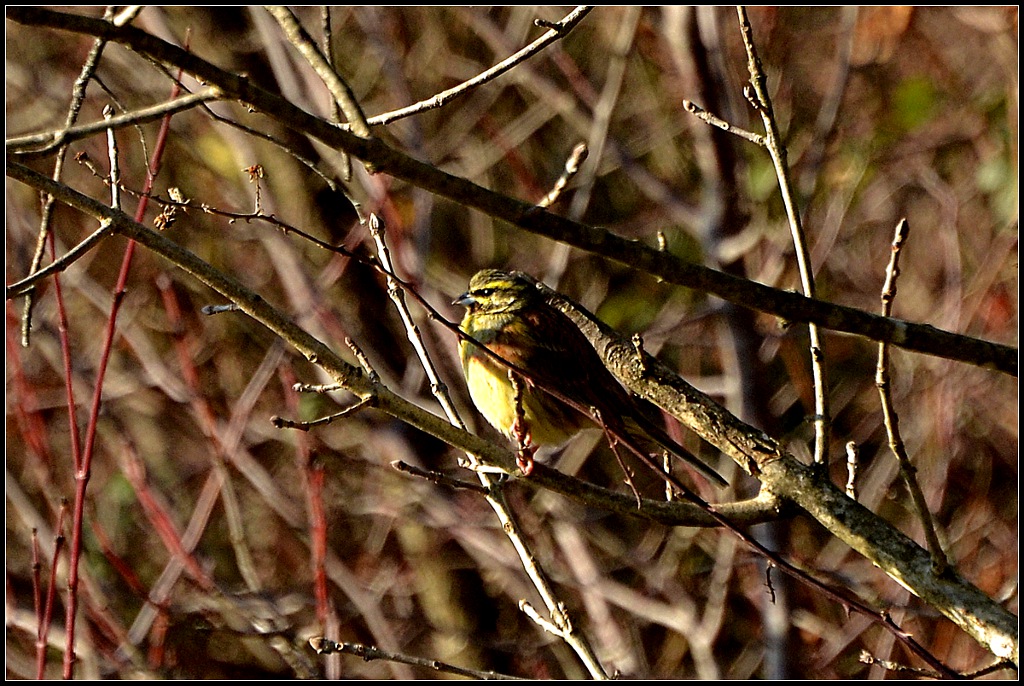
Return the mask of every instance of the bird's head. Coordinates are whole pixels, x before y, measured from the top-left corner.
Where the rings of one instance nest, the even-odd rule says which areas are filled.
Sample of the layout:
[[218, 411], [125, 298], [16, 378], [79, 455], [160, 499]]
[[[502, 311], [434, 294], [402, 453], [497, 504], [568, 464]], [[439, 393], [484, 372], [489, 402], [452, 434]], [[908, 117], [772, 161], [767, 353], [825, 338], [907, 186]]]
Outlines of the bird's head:
[[493, 314], [513, 313], [531, 305], [540, 297], [540, 293], [531, 277], [519, 272], [514, 272], [491, 269], [484, 269], [475, 274], [470, 281], [468, 290], [452, 303], [466, 307], [469, 313], [486, 315]]

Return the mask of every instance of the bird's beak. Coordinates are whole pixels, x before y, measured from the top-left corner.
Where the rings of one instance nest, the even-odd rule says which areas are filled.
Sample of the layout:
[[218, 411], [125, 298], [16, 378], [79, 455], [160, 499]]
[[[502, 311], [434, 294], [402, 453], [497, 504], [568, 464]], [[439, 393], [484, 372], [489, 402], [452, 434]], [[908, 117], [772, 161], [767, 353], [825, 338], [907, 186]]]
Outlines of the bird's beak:
[[459, 305], [465, 307], [469, 307], [476, 304], [477, 301], [471, 296], [469, 292], [466, 292], [461, 295], [452, 302], [453, 305]]

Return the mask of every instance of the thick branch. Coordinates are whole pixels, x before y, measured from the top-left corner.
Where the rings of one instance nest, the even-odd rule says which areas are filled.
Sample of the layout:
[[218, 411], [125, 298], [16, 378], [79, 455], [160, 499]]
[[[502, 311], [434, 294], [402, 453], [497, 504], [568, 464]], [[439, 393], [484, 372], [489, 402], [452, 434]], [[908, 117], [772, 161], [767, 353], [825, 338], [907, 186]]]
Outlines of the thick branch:
[[[1018, 663], [1017, 618], [951, 570], [936, 576], [928, 552], [791, 456], [783, 453], [771, 438], [751, 427], [743, 431], [743, 423], [719, 407], [720, 413], [735, 429], [725, 436], [744, 436], [753, 443], [747, 466], [773, 495], [793, 502], [842, 540], [873, 562], [899, 583], [940, 611], [995, 655]], [[99, 220], [109, 222], [113, 231], [148, 247], [237, 304], [241, 310], [283, 338], [310, 361], [320, 366], [340, 385], [384, 411], [428, 433], [512, 471], [515, 456], [407, 402], [348, 363], [253, 292], [162, 235], [131, 220], [128, 216], [19, 164], [8, 163], [8, 175], [81, 210]], [[662, 374], [656, 359], [646, 355], [642, 364], [632, 355], [622, 356], [622, 346], [633, 349], [629, 343], [609, 339], [595, 348], [610, 361], [632, 359], [632, 363], [612, 365], [629, 385], [654, 384], [667, 394], [674, 393], [671, 385], [657, 383]], [[732, 440], [716, 442], [704, 436], [724, 450], [738, 451]]]
[[885, 342], [910, 350], [987, 367], [1017, 376], [1018, 363], [1016, 348], [878, 315], [782, 291], [687, 262], [665, 252], [550, 213], [528, 203], [504, 196], [414, 159], [376, 139], [364, 139], [308, 113], [279, 96], [259, 88], [241, 76], [223, 70], [171, 44], [131, 26], [117, 27], [103, 20], [29, 7], [8, 7], [7, 18], [26, 25], [44, 26], [113, 40], [158, 60], [180, 67], [205, 82], [290, 127], [370, 163], [379, 172], [386, 173], [530, 231], [656, 275], [667, 282], [702, 291], [739, 305], [769, 313], [786, 320], [814, 323], [826, 328]]
[[938, 574], [929, 552], [843, 492], [818, 471], [787, 454], [775, 440], [754, 427], [748, 425], [676, 375], [646, 351], [641, 360], [631, 342], [621, 338], [584, 309], [565, 298], [545, 289], [590, 339], [610, 370], [631, 390], [664, 408], [718, 449], [733, 458], [761, 481], [764, 490], [796, 505], [910, 591], [935, 608], [999, 657], [1017, 662], [1019, 655], [1017, 618], [950, 569]]
[[[118, 234], [136, 241], [163, 257], [232, 302], [242, 311], [280, 337], [310, 361], [324, 369], [338, 385], [361, 398], [374, 407], [510, 473], [517, 472], [515, 457], [512, 453], [453, 425], [394, 394], [378, 381], [345, 361], [330, 348], [300, 327], [255, 293], [164, 236], [134, 221], [125, 214], [17, 163], [8, 163], [7, 173], [10, 178], [23, 182], [96, 219], [108, 227], [107, 235]], [[576, 480], [540, 468], [532, 481], [590, 506], [625, 513], [620, 494], [596, 487], [581, 486]], [[645, 500], [639, 509], [634, 498], [628, 497], [629, 513], [671, 525], [710, 526], [716, 525], [703, 510], [689, 503], [675, 503], [675, 507], [666, 507], [661, 503]], [[737, 503], [723, 510], [725, 517], [735, 513], [741, 526], [777, 518], [780, 506], [768, 497], [746, 503]]]

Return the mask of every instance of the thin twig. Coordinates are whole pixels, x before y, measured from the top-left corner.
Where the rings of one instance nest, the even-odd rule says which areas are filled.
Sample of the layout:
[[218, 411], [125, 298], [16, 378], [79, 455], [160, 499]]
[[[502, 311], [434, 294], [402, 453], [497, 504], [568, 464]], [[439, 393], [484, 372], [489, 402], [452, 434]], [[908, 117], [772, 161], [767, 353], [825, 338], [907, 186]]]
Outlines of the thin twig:
[[27, 6], [10, 6], [7, 12], [8, 19], [24, 25], [48, 26], [85, 35], [100, 35], [115, 39], [144, 56], [184, 66], [199, 79], [223, 89], [225, 96], [240, 100], [256, 110], [334, 148], [340, 148], [371, 163], [380, 172], [389, 174], [539, 235], [543, 235], [643, 271], [671, 283], [704, 291], [711, 295], [794, 322], [812, 322], [829, 329], [889, 342], [902, 348], [985, 367], [1016, 376], [1019, 364], [1017, 348], [914, 323], [884, 318], [861, 310], [808, 298], [797, 293], [776, 289], [697, 265], [632, 240], [537, 209], [535, 204], [523, 202], [488, 190], [395, 150], [378, 139], [364, 140], [326, 120], [315, 117], [283, 99], [180, 48], [132, 27], [116, 28], [93, 18]]
[[[593, 678], [606, 680], [607, 676], [586, 639], [580, 634], [571, 630], [571, 623], [561, 602], [557, 601], [552, 586], [538, 564], [507, 502], [501, 484], [485, 471], [478, 470], [477, 475], [487, 492], [486, 499], [499, 519], [503, 529], [516, 550], [527, 573], [544, 602], [554, 623], [565, 629], [562, 637], [581, 659]], [[408, 338], [413, 345], [427, 374], [432, 392], [441, 404], [450, 422], [459, 428], [465, 427], [422, 342], [421, 337], [404, 300], [404, 290], [400, 288], [398, 279], [392, 276], [394, 269], [384, 235], [384, 223], [375, 215], [371, 215], [369, 221], [370, 231], [377, 248], [378, 260], [388, 277], [388, 293], [398, 310], [405, 325]], [[476, 462], [477, 457], [470, 452], [469, 459]]]
[[[79, 74], [72, 88], [72, 94], [64, 126], [65, 130], [72, 127], [79, 117], [88, 84], [97, 67], [107, 41], [103, 38], [97, 38], [94, 42]], [[51, 237], [51, 225], [54, 200], [51, 196], [44, 196], [40, 224], [35, 248], [29, 269], [30, 273], [37, 271], [42, 263], [46, 243]], [[23, 306], [23, 314], [21, 326], [22, 346], [29, 347], [31, 326], [35, 295], [35, 290], [29, 293]], [[58, 149], [52, 177], [54, 181], [60, 182], [63, 174], [63, 166], [68, 148], [67, 144], [61, 144]], [[110, 19], [112, 12], [111, 8], [104, 13], [104, 20]]]
[[[312, 159], [301, 151], [291, 142], [282, 140], [278, 137], [248, 126], [226, 116], [219, 114], [204, 103], [203, 108], [211, 118], [245, 134], [266, 141], [283, 151], [317, 177], [332, 191], [346, 193], [346, 188], [320, 169], [318, 162]], [[348, 154], [339, 147], [338, 152], [348, 161]]]
[[351, 90], [316, 46], [313, 40], [299, 23], [294, 14], [288, 8], [281, 6], [267, 6], [266, 11], [271, 14], [281, 27], [289, 41], [297, 48], [327, 87], [335, 101], [345, 114], [352, 131], [361, 138], [368, 138], [372, 135], [364, 114]]
[[[322, 43], [320, 50], [328, 66], [333, 70], [335, 62], [333, 34], [331, 22], [331, 6], [326, 5], [321, 7], [320, 17], [321, 21]], [[342, 111], [337, 99], [332, 99], [332, 115], [335, 121], [340, 121]]]
[[307, 384], [305, 383], [297, 382], [293, 387], [294, 391], [302, 393], [331, 393], [342, 389], [342, 386], [335, 384]]
[[688, 112], [708, 124], [716, 127], [745, 139], [759, 146], [765, 146], [765, 138], [761, 135], [731, 124], [728, 122], [705, 110], [689, 100], [683, 100], [683, 108]]
[[[307, 517], [310, 542], [310, 568], [313, 584], [317, 619], [321, 631], [330, 636], [336, 636], [333, 606], [330, 598], [325, 564], [328, 548], [327, 539], [329, 531], [324, 501], [325, 471], [322, 460], [311, 452], [309, 439], [303, 436], [296, 436], [296, 467], [304, 477], [307, 506]], [[280, 378], [285, 391], [285, 402], [290, 412], [298, 415], [299, 397], [295, 388], [295, 378], [290, 366], [284, 366], [280, 371]], [[332, 665], [329, 670], [337, 671], [337, 665]]]
[[538, 201], [537, 206], [544, 208], [549, 207], [557, 201], [568, 184], [578, 172], [583, 161], [587, 159], [588, 155], [588, 149], [586, 143], [581, 142], [576, 145], [571, 152], [565, 164], [564, 171], [545, 197]]
[[412, 315], [404, 299], [405, 289], [401, 288], [399, 280], [393, 276], [395, 269], [385, 239], [385, 225], [382, 219], [375, 214], [371, 214], [369, 220], [369, 229], [377, 249], [378, 261], [387, 276], [388, 293], [402, 319], [409, 340], [426, 372], [432, 393], [441, 404], [446, 416], [455, 426], [464, 429], [466, 425], [460, 418], [447, 390], [429, 356]]
[[[71, 547], [69, 551], [68, 599], [65, 609], [65, 632], [67, 639], [63, 659], [63, 679], [70, 679], [74, 676], [76, 619], [78, 603], [78, 571], [81, 559], [86, 489], [90, 478], [93, 449], [98, 421], [102, 389], [115, 331], [116, 319], [123, 297], [128, 265], [134, 244], [130, 242], [127, 249], [108, 318], [105, 337], [97, 372], [93, 398], [81, 457], [75, 464], [75, 487]], [[111, 207], [116, 211], [120, 209], [119, 181], [120, 173], [115, 132], [111, 130], [107, 132], [110, 167]], [[108, 106], [103, 113], [106, 119], [112, 115]]]
[[864, 664], [880, 666], [886, 670], [893, 672], [899, 675], [909, 675], [915, 677], [925, 677], [931, 679], [941, 679], [945, 676], [932, 670], [925, 669], [902, 664], [874, 657], [865, 650], [862, 650], [859, 657], [859, 661]]
[[[37, 639], [37, 679], [45, 679], [45, 672], [46, 650], [48, 642], [48, 633], [51, 626], [55, 599], [57, 595], [57, 575], [63, 547], [65, 543], [64, 526], [68, 505], [67, 500], [62, 500], [55, 529], [54, 548], [50, 563], [50, 571], [45, 599], [39, 613], [39, 621]], [[35, 529], [32, 534], [35, 538]], [[34, 548], [34, 554], [38, 552]]]
[[115, 130], [146, 123], [223, 98], [223, 94], [217, 88], [207, 88], [197, 93], [186, 95], [144, 108], [127, 112], [98, 121], [79, 125], [67, 125], [60, 129], [10, 138], [5, 141], [6, 153], [28, 158], [44, 155], [70, 143], [111, 129]]
[[[68, 638], [64, 656], [63, 675], [65, 679], [73, 678], [74, 662], [74, 641], [76, 625], [78, 570], [82, 548], [82, 535], [86, 489], [88, 485], [106, 372], [117, 328], [117, 319], [125, 293], [136, 242], [129, 241], [124, 253], [121, 266], [114, 289], [110, 311], [108, 315], [94, 389], [81, 460], [76, 467], [74, 504], [68, 582], [68, 602], [66, 607], [65, 630]], [[147, 169], [144, 187], [146, 194], [150, 191], [157, 175], [169, 131], [170, 117], [164, 116], [153, 154]], [[109, 135], [111, 152], [111, 187], [112, 199], [116, 204], [118, 197], [119, 175], [114, 134], [112, 130]], [[143, 197], [136, 210], [136, 221], [142, 221], [148, 204]], [[176, 85], [170, 94], [172, 99], [178, 95]], [[112, 209], [117, 212], [120, 208], [115, 204]]]
[[[31, 572], [33, 605], [36, 623], [36, 655], [37, 663], [36, 680], [42, 680], [45, 675], [45, 658], [46, 638], [49, 628], [43, 618], [43, 609], [41, 575], [42, 566], [37, 529], [33, 527], [31, 531]], [[53, 562], [57, 562], [56, 557]]]
[[856, 501], [857, 499], [856, 479], [859, 453], [857, 445], [853, 440], [846, 443], [847, 461], [847, 481], [845, 489], [847, 496]]
[[992, 664], [971, 672], [968, 672], [963, 675], [965, 679], [971, 680], [976, 679], [1001, 670], [1010, 670], [1016, 674], [1018, 671], [1017, 665], [1012, 661], [1008, 660], [1000, 660]]
[[[999, 657], [1008, 658], [1016, 654], [1015, 619], [973, 585], [957, 577], [938, 579], [921, 568], [921, 547], [814, 474], [810, 468], [777, 450], [766, 453], [755, 452], [759, 477], [779, 495], [791, 499], [840, 538], [944, 614]], [[112, 219], [116, 232], [141, 243], [240, 306], [241, 310], [276, 334], [358, 397], [374, 396], [380, 409], [422, 430], [510, 470], [515, 458], [510, 452], [466, 432], [394, 395], [386, 387], [370, 382], [365, 375], [290, 320], [255, 293], [156, 232], [82, 194], [57, 183], [19, 164], [10, 164], [7, 174], [99, 219]], [[890, 621], [882, 624], [910, 647], [917, 644]], [[676, 504], [659, 502], [658, 507]], [[882, 536], [886, 544], [876, 545]]]
[[488, 488], [479, 484], [465, 481], [434, 470], [427, 470], [404, 462], [400, 460], [391, 461], [391, 466], [397, 470], [415, 476], [429, 480], [436, 484], [459, 490], [467, 490], [484, 495], [489, 493]]
[[385, 660], [423, 667], [438, 672], [442, 672], [484, 680], [517, 680], [521, 678], [490, 671], [474, 670], [456, 666], [436, 659], [421, 658], [379, 649], [375, 647], [352, 643], [340, 643], [321, 636], [309, 639], [310, 646], [319, 654], [345, 653], [359, 657], [366, 661], [379, 660]]
[[362, 398], [352, 405], [339, 412], [310, 421], [301, 421], [291, 420], [277, 416], [270, 417], [272, 424], [277, 428], [289, 428], [307, 432], [314, 428], [330, 424], [336, 421], [350, 416], [364, 407], [372, 404], [372, 398]]
[[[914, 510], [922, 524], [937, 576], [943, 574], [948, 566], [948, 561], [939, 540], [927, 502], [916, 477], [916, 470], [909, 457], [899, 429], [899, 419], [893, 399], [889, 366], [889, 345], [882, 341], [878, 347], [878, 360], [876, 370], [876, 385], [879, 392], [882, 411], [890, 448], [898, 462], [901, 475], [909, 491]], [[903, 218], [897, 225], [892, 243], [890, 259], [886, 269], [886, 276], [881, 295], [881, 309], [883, 316], [890, 316], [897, 289], [897, 282], [899, 274], [899, 258], [909, 234], [909, 223]]]
[[[335, 63], [333, 33], [331, 23], [331, 6], [327, 5], [321, 7], [321, 25], [323, 41], [321, 49], [328, 66], [333, 70]], [[342, 178], [347, 184], [351, 179], [352, 175], [351, 156], [340, 150]], [[332, 120], [340, 122], [342, 113], [341, 107], [336, 98], [331, 100]]]
[[[765, 74], [758, 57], [748, 16], [743, 6], [738, 6], [737, 11], [741, 33], [748, 58], [748, 68], [752, 90], [749, 97], [762, 119], [766, 134], [764, 144], [774, 163], [780, 191], [789, 221], [803, 293], [808, 298], [815, 298], [815, 288], [809, 250], [791, 182], [786, 148], [783, 143], [768, 92]], [[828, 446], [831, 420], [829, 412], [827, 379], [824, 370], [824, 343], [817, 324], [809, 323], [808, 328], [810, 343], [810, 357], [815, 395], [815, 414], [813, 420], [815, 430], [814, 463], [823, 469], [828, 465]]]
[[465, 94], [515, 67], [552, 43], [566, 36], [593, 8], [585, 5], [576, 8], [557, 23], [551, 25], [548, 31], [532, 43], [508, 58], [470, 79], [452, 88], [436, 94], [430, 98], [397, 110], [371, 117], [367, 120], [370, 125], [387, 125], [399, 119], [442, 106], [453, 99]]

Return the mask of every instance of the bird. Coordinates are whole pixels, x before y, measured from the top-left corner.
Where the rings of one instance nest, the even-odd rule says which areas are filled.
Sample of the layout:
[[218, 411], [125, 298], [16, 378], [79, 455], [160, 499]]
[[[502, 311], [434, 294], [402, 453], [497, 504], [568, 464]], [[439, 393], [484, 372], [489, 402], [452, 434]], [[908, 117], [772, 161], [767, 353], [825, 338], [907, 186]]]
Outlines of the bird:
[[586, 427], [603, 426], [611, 438], [647, 455], [661, 455], [664, 450], [689, 463], [718, 486], [728, 485], [725, 479], [682, 447], [644, 413], [640, 405], [605, 366], [597, 352], [580, 328], [552, 302], [533, 277], [522, 272], [483, 268], [471, 278], [467, 290], [452, 302], [467, 309], [460, 325], [459, 353], [470, 396], [476, 408], [494, 428], [521, 447], [520, 467], [527, 475], [532, 469], [532, 451], [541, 446], [560, 446]]

